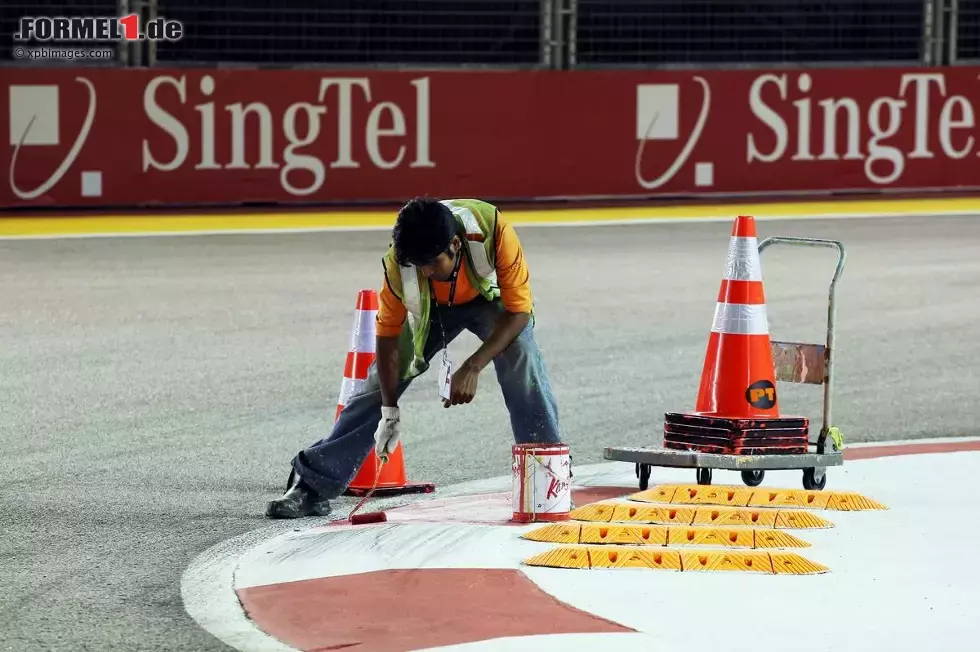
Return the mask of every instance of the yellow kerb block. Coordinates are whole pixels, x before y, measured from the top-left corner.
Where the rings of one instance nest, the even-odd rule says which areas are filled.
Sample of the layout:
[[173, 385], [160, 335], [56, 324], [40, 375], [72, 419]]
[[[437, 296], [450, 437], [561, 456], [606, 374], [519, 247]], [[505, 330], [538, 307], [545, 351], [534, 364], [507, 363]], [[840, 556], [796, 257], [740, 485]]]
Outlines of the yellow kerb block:
[[631, 522], [661, 524], [675, 524], [690, 525], [695, 517], [696, 509], [691, 507], [679, 507], [639, 506], [620, 504], [615, 507], [612, 517], [612, 522]]
[[608, 522], [612, 517], [614, 509], [614, 504], [610, 503], [593, 503], [571, 510], [569, 515], [572, 520], [594, 522]]
[[715, 505], [734, 507], [746, 507], [752, 495], [752, 490], [744, 487], [736, 487], [695, 485], [678, 487], [674, 494], [672, 502], [676, 504], [692, 504]]
[[793, 507], [815, 509], [825, 509], [830, 499], [830, 493], [818, 491], [774, 489], [772, 490], [755, 490], [747, 505], [751, 507]]
[[625, 544], [665, 546], [667, 539], [667, 528], [662, 526], [616, 525], [590, 525], [582, 525], [580, 542], [584, 544]]
[[744, 508], [735, 508], [719, 507], [717, 508], [698, 508], [693, 521], [693, 525], [736, 526], [775, 527], [777, 513], [773, 510], [755, 510]]
[[754, 548], [754, 538], [752, 530], [742, 529], [743, 530], [732, 529], [693, 527], [686, 528], [678, 527], [670, 527], [668, 535], [668, 545], [673, 546], [695, 545], [746, 548]]
[[640, 548], [590, 547], [589, 552], [591, 563], [591, 568], [642, 568], [681, 571], [681, 559], [679, 551], [661, 550], [652, 550]]
[[833, 492], [827, 505], [827, 510], [848, 511], [887, 510], [888, 508], [883, 504], [874, 500], [859, 494], [851, 492]]
[[733, 571], [756, 572], [773, 574], [772, 562], [769, 553], [762, 552], [722, 551], [720, 552], [682, 552], [681, 557], [682, 571]]
[[795, 575], [827, 573], [829, 568], [805, 558], [795, 553], [770, 553], [772, 561], [773, 572], [777, 574], [797, 574]]
[[576, 569], [605, 568], [644, 568], [672, 570], [686, 572], [719, 571], [736, 571], [775, 574], [813, 574], [829, 572], [829, 568], [792, 552], [772, 553], [760, 551], [730, 551], [684, 552], [670, 549], [618, 546], [562, 546], [526, 559], [522, 563], [529, 566]]
[[754, 531], [754, 547], [758, 549], [783, 548], [804, 548], [811, 547], [811, 544], [791, 534], [776, 530], [760, 530]]
[[561, 524], [552, 524], [524, 533], [521, 537], [527, 540], [542, 542], [561, 543], [579, 543], [582, 525], [577, 523], [565, 523]]
[[675, 485], [662, 485], [630, 495], [629, 499], [641, 502], [664, 503], [671, 503], [676, 489]]
[[775, 527], [778, 529], [811, 529], [830, 528], [835, 526], [832, 522], [816, 514], [806, 512], [797, 510], [777, 510]]
[[534, 556], [524, 560], [524, 565], [558, 568], [581, 569], [586, 569], [590, 568], [589, 550], [585, 547], [560, 547]]

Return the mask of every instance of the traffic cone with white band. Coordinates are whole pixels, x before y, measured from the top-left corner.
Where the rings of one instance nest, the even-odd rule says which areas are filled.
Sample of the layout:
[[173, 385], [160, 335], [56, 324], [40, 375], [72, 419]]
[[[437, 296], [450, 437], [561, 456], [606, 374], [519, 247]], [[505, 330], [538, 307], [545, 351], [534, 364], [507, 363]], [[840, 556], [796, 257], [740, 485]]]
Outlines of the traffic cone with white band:
[[808, 419], [801, 417], [784, 417], [780, 415], [759, 252], [754, 217], [740, 215], [735, 219], [729, 246], [724, 276], [721, 283], [704, 361], [694, 413], [669, 413], [665, 415], [665, 447], [729, 454], [804, 453], [807, 449]]
[[706, 415], [739, 418], [756, 418], [779, 417], [779, 412], [761, 266], [754, 217], [738, 216], [733, 226], [724, 274], [720, 287], [701, 377], [695, 412]]
[[[368, 377], [369, 371], [376, 358], [376, 317], [379, 307], [378, 294], [373, 290], [368, 289], [359, 291], [343, 378], [335, 416], [336, 420], [352, 396], [361, 390]], [[397, 446], [379, 472], [380, 461], [372, 448], [359, 470], [345, 491], [345, 495], [362, 496], [373, 489], [377, 478], [377, 485], [374, 496], [395, 495], [410, 493], [430, 493], [435, 489], [432, 483], [408, 483], [405, 467], [402, 441]]]
[[335, 421], [352, 396], [362, 388], [368, 376], [369, 370], [376, 358], [376, 328], [375, 321], [379, 306], [377, 293], [373, 290], [361, 290], [358, 294], [348, 351], [335, 417]]

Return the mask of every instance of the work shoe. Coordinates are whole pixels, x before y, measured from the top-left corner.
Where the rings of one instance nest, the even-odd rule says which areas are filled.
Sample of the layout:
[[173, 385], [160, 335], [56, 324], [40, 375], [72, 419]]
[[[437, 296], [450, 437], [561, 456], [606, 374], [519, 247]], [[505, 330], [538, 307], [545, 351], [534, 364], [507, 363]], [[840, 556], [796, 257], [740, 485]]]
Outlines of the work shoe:
[[299, 518], [307, 516], [327, 516], [331, 511], [331, 506], [328, 499], [323, 498], [305, 484], [302, 479], [298, 479], [296, 483], [291, 486], [281, 498], [268, 502], [266, 513], [267, 518]]

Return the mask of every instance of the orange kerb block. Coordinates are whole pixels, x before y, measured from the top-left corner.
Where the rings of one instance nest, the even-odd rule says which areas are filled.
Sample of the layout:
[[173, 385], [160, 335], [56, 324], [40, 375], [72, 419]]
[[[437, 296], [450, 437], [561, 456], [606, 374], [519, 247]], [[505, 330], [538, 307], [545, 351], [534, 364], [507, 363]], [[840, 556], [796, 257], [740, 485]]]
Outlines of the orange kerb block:
[[755, 510], [743, 508], [733, 508], [719, 507], [717, 508], [698, 508], [692, 524], [697, 525], [734, 526], [775, 527], [777, 513], [773, 510]]
[[552, 524], [524, 533], [521, 537], [527, 540], [542, 542], [561, 543], [579, 543], [582, 525], [575, 523], [564, 523], [560, 524]]
[[569, 515], [572, 520], [595, 522], [606, 522], [610, 521], [613, 515], [615, 504], [611, 503], [602, 503], [600, 502], [587, 505], [571, 510]]
[[661, 507], [639, 506], [620, 504], [615, 507], [612, 517], [612, 522], [631, 522], [661, 524], [675, 524], [690, 525], [695, 517], [696, 509], [689, 507]]
[[582, 525], [580, 543], [587, 544], [620, 544], [653, 545], [664, 546], [667, 540], [667, 528], [663, 526], [611, 525]]
[[773, 570], [772, 562], [769, 553], [761, 552], [729, 552], [685, 552], [681, 554], [682, 571], [734, 571], [757, 572], [772, 574]]
[[754, 544], [753, 530], [747, 529], [734, 529], [691, 527], [687, 528], [677, 527], [671, 527], [668, 536], [668, 545], [673, 546], [698, 545], [705, 546], [715, 546], [745, 548], [753, 548]]

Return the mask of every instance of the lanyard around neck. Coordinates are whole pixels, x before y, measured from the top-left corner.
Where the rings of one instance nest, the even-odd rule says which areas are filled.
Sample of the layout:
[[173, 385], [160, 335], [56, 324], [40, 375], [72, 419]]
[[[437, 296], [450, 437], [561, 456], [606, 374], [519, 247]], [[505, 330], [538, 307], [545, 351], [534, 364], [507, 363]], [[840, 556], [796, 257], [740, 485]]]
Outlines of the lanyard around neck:
[[[462, 247], [457, 253], [457, 257], [452, 274], [448, 302], [448, 309], [452, 309], [458, 276], [460, 271], [463, 254]], [[444, 327], [440, 312], [437, 309], [437, 313], [442, 339], [442, 347], [445, 352], [448, 346]]]

